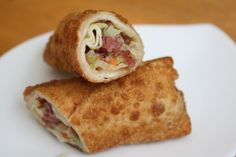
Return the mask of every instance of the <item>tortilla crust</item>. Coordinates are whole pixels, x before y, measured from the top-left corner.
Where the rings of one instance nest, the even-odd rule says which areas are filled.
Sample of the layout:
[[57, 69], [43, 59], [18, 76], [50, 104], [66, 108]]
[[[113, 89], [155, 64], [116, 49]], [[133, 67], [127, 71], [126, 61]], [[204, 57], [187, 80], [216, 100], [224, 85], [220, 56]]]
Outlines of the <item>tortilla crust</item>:
[[25, 100], [27, 100], [30, 96], [35, 94], [39, 96], [39, 97], [42, 96], [56, 108], [60, 112], [68, 119], [75, 110], [77, 106], [88, 93], [93, 86], [94, 85], [90, 83], [81, 78], [71, 78], [73, 79], [65, 80], [55, 80], [45, 83], [40, 84], [32, 87], [32, 86], [27, 87], [24, 92]]
[[[118, 145], [125, 144], [145, 143], [150, 142], [159, 141], [182, 136], [189, 134], [191, 131], [191, 123], [185, 107], [185, 104], [182, 92], [175, 87], [175, 80], [179, 77], [176, 71], [173, 67], [173, 61], [171, 57], [167, 57], [146, 62], [134, 72], [129, 75], [112, 82], [104, 84], [98, 84], [86, 83], [86, 81], [82, 81], [78, 78], [68, 79], [69, 80], [54, 81], [34, 87], [27, 88], [25, 92], [25, 97], [32, 91], [42, 89], [39, 91], [47, 94], [49, 89], [52, 91], [47, 95], [54, 101], [53, 105], [64, 106], [70, 106], [77, 97], [82, 97], [77, 105], [76, 110], [70, 115], [69, 122], [71, 125], [79, 135], [84, 145], [83, 152], [91, 153], [107, 149]], [[81, 87], [85, 84], [87, 92], [81, 92]], [[61, 110], [61, 112], [66, 112], [65, 110]]]
[[[44, 52], [44, 61], [48, 64], [57, 69], [70, 72], [76, 73], [80, 75], [90, 82], [97, 83], [97, 82], [85, 75], [85, 74], [81, 68], [77, 60], [77, 54], [76, 50], [78, 41], [80, 40], [77, 32], [80, 28], [83, 22], [89, 18], [91, 16], [97, 13], [103, 11], [91, 10], [87, 10], [81, 13], [79, 12], [75, 12], [68, 15], [61, 21], [57, 27], [57, 28], [54, 33], [50, 38], [48, 44], [47, 42], [46, 48]], [[133, 27], [129, 24], [127, 19], [126, 19], [120, 15], [114, 12], [110, 11], [110, 13], [114, 14], [117, 18], [123, 22], [128, 25], [136, 32]], [[114, 78], [116, 80], [118, 76]], [[109, 81], [111, 80], [106, 80]]]

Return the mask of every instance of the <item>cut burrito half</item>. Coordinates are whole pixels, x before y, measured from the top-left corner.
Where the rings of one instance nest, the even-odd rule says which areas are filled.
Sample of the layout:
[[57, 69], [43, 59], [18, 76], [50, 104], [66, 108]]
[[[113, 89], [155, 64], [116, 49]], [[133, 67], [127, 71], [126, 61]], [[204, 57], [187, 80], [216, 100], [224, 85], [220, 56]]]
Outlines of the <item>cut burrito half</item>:
[[113, 12], [91, 10], [87, 10], [82, 13], [73, 13], [68, 15], [61, 21], [53, 35], [51, 36], [44, 53], [44, 58], [47, 63], [58, 69], [78, 73], [86, 79], [91, 82], [97, 83], [102, 82], [108, 82], [128, 74], [136, 69], [142, 62], [144, 51], [142, 42], [138, 34], [125, 18]]
[[24, 93], [26, 105], [39, 121], [45, 127], [59, 139], [83, 150], [84, 152], [91, 153], [107, 149], [118, 145], [125, 144], [145, 143], [149, 142], [160, 141], [186, 135], [191, 132], [191, 126], [190, 119], [186, 111], [185, 105], [182, 92], [175, 87], [175, 81], [178, 77], [177, 73], [173, 68], [173, 63], [171, 58], [164, 58], [146, 62], [133, 73], [115, 81], [105, 84], [95, 84], [89, 83], [80, 78], [75, 78], [64, 80], [52, 81], [31, 87], [27, 87]]

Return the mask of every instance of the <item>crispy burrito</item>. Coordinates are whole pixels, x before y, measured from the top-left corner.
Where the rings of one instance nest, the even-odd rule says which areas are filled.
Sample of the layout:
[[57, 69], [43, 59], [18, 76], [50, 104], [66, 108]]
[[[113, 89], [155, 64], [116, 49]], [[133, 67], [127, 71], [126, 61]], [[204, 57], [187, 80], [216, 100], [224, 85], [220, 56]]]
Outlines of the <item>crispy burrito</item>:
[[136, 69], [142, 62], [144, 51], [142, 42], [138, 34], [125, 18], [113, 12], [90, 10], [88, 10], [82, 13], [72, 13], [65, 17], [59, 24], [53, 35], [51, 36], [44, 53], [44, 60], [50, 65], [58, 69], [80, 74], [82, 76], [89, 81], [94, 83], [107, 82], [121, 77], [128, 74]]
[[81, 78], [73, 78], [65, 80], [57, 80], [26, 88], [24, 96], [27, 107], [44, 127], [54, 134], [60, 141], [68, 143], [83, 150], [84, 152], [91, 153], [107, 149], [122, 144], [129, 144], [144, 143], [164, 140], [183, 136], [191, 133], [191, 124], [190, 119], [186, 111], [185, 103], [183, 97], [183, 93], [175, 87], [175, 81], [179, 75], [173, 67], [173, 61], [169, 57], [145, 62], [142, 66], [138, 67], [136, 71], [129, 75], [112, 82], [104, 84], [93, 84], [86, 81]]

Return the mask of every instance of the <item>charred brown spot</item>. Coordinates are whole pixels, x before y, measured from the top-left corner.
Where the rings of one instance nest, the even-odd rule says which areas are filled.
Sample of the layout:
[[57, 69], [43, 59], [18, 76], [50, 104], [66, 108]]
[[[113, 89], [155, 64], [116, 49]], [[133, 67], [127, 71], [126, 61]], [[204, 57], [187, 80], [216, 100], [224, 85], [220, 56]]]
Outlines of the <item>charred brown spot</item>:
[[125, 108], [125, 105], [118, 102], [114, 105], [112, 106], [111, 107], [110, 112], [115, 115], [118, 115], [121, 111], [121, 110]]
[[156, 103], [152, 105], [151, 110], [154, 116], [158, 116], [162, 114], [165, 110], [165, 109], [164, 105], [159, 103]]
[[103, 120], [106, 122], [109, 122], [110, 120], [111, 119], [107, 116], [104, 116]]
[[120, 109], [118, 107], [120, 106], [112, 106], [111, 109], [110, 113], [111, 111], [111, 113], [116, 115], [120, 113]]
[[140, 113], [139, 111], [135, 111], [131, 112], [129, 119], [133, 121], [135, 121], [139, 119]]
[[118, 86], [121, 88], [125, 86], [125, 82], [121, 80], [118, 80]]
[[128, 129], [127, 128], [123, 128], [121, 132], [121, 136], [124, 138], [128, 138], [130, 135], [130, 133]]
[[123, 93], [122, 95], [121, 93], [121, 98], [126, 101], [130, 99], [129, 98], [128, 95]]
[[113, 99], [110, 95], [105, 97], [104, 96], [104, 100], [106, 103], [110, 103]]
[[105, 124], [102, 122], [103, 121], [99, 122], [98, 123], [99, 126], [103, 126]]
[[97, 118], [99, 114], [99, 110], [95, 108], [91, 108], [90, 110], [89, 108], [85, 114], [83, 114], [83, 118], [86, 119], [96, 119]]
[[143, 128], [145, 128], [147, 125], [147, 123], [145, 122], [140, 122], [140, 126]]
[[139, 104], [141, 103], [137, 102], [132, 105], [136, 108], [137, 108], [141, 105]]
[[75, 117], [76, 118], [72, 118], [71, 123], [78, 126], [80, 125], [80, 122], [79, 118]]
[[145, 85], [144, 81], [140, 78], [137, 78], [131, 81], [131, 85], [137, 86], [144, 85]]

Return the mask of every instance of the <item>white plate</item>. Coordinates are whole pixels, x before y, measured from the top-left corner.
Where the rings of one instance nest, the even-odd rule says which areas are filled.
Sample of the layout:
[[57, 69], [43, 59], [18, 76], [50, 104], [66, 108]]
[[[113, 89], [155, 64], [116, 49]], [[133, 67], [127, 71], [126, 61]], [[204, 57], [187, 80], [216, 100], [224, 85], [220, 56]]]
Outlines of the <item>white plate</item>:
[[[180, 76], [177, 82], [178, 87], [184, 91], [187, 105], [187, 109], [192, 120], [192, 133], [188, 136], [182, 138], [149, 144], [122, 146], [92, 155], [95, 156], [111, 157], [130, 156], [152, 156], [171, 157], [175, 156], [186, 157], [194, 156], [199, 157], [231, 157], [236, 155], [236, 47], [234, 42], [225, 34], [215, 26], [208, 24], [203, 25], [177, 25], [173, 26], [149, 25], [138, 25], [136, 27], [144, 42], [146, 52], [145, 59], [148, 59], [170, 55], [174, 58], [175, 64]], [[24, 106], [22, 92], [26, 86], [64, 77], [69, 77], [64, 74], [53, 70], [44, 63], [42, 59], [42, 53], [49, 36], [52, 33], [47, 33], [29, 40], [7, 52], [7, 54], [0, 58], [0, 73], [1, 77], [0, 86], [0, 146], [0, 156], [11, 156], [24, 157], [28, 156], [41, 157], [54, 157], [61, 153], [68, 153], [68, 157], [77, 156], [88, 156], [66, 144], [60, 142], [36, 122]]]

